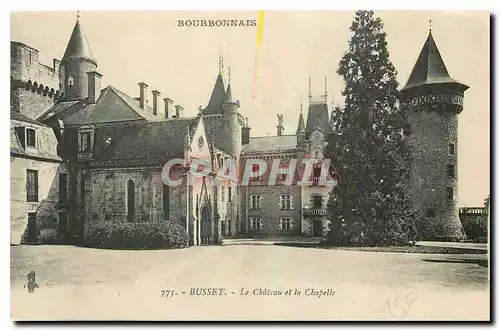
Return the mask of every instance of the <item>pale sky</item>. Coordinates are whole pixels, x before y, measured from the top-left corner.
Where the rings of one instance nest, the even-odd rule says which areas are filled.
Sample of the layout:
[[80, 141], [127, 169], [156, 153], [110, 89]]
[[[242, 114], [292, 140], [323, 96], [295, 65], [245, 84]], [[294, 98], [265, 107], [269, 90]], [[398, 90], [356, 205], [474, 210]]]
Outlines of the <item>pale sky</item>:
[[[149, 86], [149, 91], [158, 89], [164, 97], [169, 97], [185, 107], [185, 116], [195, 116], [200, 105], [206, 106], [218, 71], [218, 55], [221, 50], [224, 55], [227, 82], [227, 69], [230, 64], [233, 98], [240, 100], [242, 115], [249, 118], [252, 136], [276, 135], [277, 113], [284, 114], [285, 135], [296, 131], [301, 100], [307, 109], [308, 78], [311, 74], [313, 94], [320, 95], [324, 90], [324, 76], [328, 79], [329, 102], [342, 103], [343, 80], [335, 73], [351, 34], [349, 28], [354, 16], [354, 12], [265, 12], [264, 19], [262, 47], [257, 65], [257, 27], [214, 27], [182, 28], [177, 26], [177, 19], [257, 19], [259, 12], [121, 12], [81, 12], [81, 23], [98, 64], [98, 71], [103, 74], [102, 88], [111, 85], [133, 96], [138, 96], [138, 83], [144, 80]], [[464, 110], [459, 116], [459, 206], [480, 206], [489, 192], [490, 170], [490, 105], [489, 14], [485, 12], [424, 12], [393, 11], [389, 12], [375, 12], [384, 22], [391, 60], [397, 70], [399, 84], [403, 86], [428, 35], [429, 20], [432, 19], [432, 33], [451, 77], [471, 87], [464, 97]], [[41, 63], [52, 66], [52, 58], [62, 58], [76, 19], [76, 12], [43, 12], [37, 13], [13, 13], [11, 17], [11, 39], [25, 43], [39, 50]], [[258, 76], [254, 94], [254, 72]]]

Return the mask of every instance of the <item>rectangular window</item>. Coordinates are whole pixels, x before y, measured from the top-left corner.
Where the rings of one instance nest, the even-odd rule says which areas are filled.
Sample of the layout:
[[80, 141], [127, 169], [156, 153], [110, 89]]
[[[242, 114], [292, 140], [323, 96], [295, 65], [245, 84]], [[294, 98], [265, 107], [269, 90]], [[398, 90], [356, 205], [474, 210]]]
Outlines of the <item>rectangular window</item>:
[[90, 139], [91, 135], [90, 132], [82, 132], [84, 133], [80, 133], [80, 152], [86, 152], [90, 151]]
[[447, 200], [449, 201], [453, 201], [454, 199], [454, 192], [452, 187], [448, 187], [446, 188], [447, 196]]
[[[260, 169], [260, 168], [259, 164], [253, 164], [252, 167], [252, 174], [254, 173], [258, 173]], [[250, 180], [254, 180], [257, 181], [262, 180], [262, 176], [258, 176], [256, 177], [250, 177]]]
[[426, 217], [436, 217], [435, 210], [432, 208], [428, 208], [426, 212]]
[[280, 220], [280, 230], [285, 231], [290, 231], [291, 229], [291, 219], [288, 217], [282, 217]]
[[447, 176], [450, 178], [454, 178], [455, 176], [455, 168], [453, 164], [448, 164], [447, 167]]
[[453, 143], [449, 143], [449, 154], [451, 155], [455, 155], [455, 144]]
[[290, 210], [291, 208], [291, 196], [288, 194], [284, 194], [280, 195], [280, 209], [283, 210]]
[[250, 226], [251, 230], [254, 230], [259, 231], [263, 229], [263, 222], [261, 217], [250, 217]]
[[38, 202], [38, 171], [36, 170], [27, 170], [27, 202]]
[[321, 164], [314, 164], [313, 171], [313, 184], [318, 184], [321, 176]]
[[284, 165], [280, 165], [280, 171], [281, 173], [277, 175], [278, 180], [280, 180], [285, 181], [290, 171], [289, 164], [282, 164]]
[[32, 128], [26, 128], [26, 146], [35, 148], [36, 146], [36, 130]]
[[314, 196], [312, 197], [313, 201], [313, 208], [316, 209], [321, 209], [322, 207], [323, 201], [323, 197], [318, 195], [319, 196]]
[[250, 206], [251, 210], [260, 210], [261, 208], [260, 202], [261, 200], [261, 196], [257, 194], [253, 195], [251, 195], [251, 197]]
[[59, 176], [59, 202], [62, 203], [67, 203], [68, 201], [67, 190], [68, 174], [60, 173]]
[[228, 188], [228, 201], [231, 201], [232, 195], [232, 188], [230, 185]]

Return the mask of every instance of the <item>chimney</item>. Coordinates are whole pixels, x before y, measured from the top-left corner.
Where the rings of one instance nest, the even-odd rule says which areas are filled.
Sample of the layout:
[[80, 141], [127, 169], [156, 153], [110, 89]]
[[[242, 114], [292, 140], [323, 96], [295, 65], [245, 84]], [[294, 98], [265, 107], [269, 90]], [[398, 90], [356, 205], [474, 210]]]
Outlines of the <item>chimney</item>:
[[158, 96], [162, 94], [157, 90], [153, 90], [152, 92], [153, 96], [153, 114], [156, 115], [157, 115], [158, 111]]
[[101, 90], [101, 79], [102, 75], [99, 73], [95, 71], [89, 71], [91, 72], [87, 72], [88, 80], [88, 90], [87, 103], [91, 104], [95, 103], [99, 96], [100, 96]]
[[182, 112], [184, 108], [180, 105], [175, 105], [176, 115], [175, 114], [176, 118], [180, 118], [180, 112]]
[[59, 71], [60, 61], [60, 60], [54, 58], [53, 61], [53, 68], [56, 73]]
[[246, 123], [244, 127], [242, 127], [242, 145], [244, 145], [249, 144], [250, 134], [250, 128], [248, 125], [248, 118], [246, 118]]
[[143, 109], [145, 109], [147, 101], [146, 91], [148, 87], [147, 83], [141, 82], [138, 84], [140, 88], [140, 98], [139, 96], [140, 107]]
[[170, 113], [172, 112], [172, 108], [173, 100], [167, 97], [167, 98], [162, 99], [164, 100], [165, 112], [165, 118], [168, 118]]

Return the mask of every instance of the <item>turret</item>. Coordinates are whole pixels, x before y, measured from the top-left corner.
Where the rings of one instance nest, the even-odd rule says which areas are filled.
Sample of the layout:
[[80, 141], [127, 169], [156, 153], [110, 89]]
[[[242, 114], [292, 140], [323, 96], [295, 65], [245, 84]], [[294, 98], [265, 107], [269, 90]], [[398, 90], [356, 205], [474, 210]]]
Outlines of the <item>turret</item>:
[[298, 157], [303, 157], [305, 153], [306, 149], [306, 132], [304, 120], [303, 115], [302, 104], [301, 102], [300, 108], [300, 112], [297, 130], [296, 132], [297, 142], [297, 150], [299, 154]]
[[64, 66], [64, 79], [63, 86], [66, 100], [80, 100], [88, 97], [88, 77], [86, 73], [96, 71], [97, 63], [91, 51], [86, 37], [81, 26], [78, 14], [77, 20], [70, 38], [65, 53], [60, 63]]
[[223, 112], [223, 117], [228, 125], [221, 130], [227, 131], [225, 135], [229, 140], [225, 143], [228, 152], [232, 155], [237, 157], [238, 159], [241, 152], [241, 126], [239, 122], [239, 115], [238, 110], [240, 106], [239, 101], [233, 101], [232, 96], [231, 85], [229, 82], [226, 92], [225, 97], [226, 101], [222, 104]]
[[400, 91], [400, 104], [403, 111], [407, 112], [409, 124], [409, 128], [406, 133], [409, 144], [412, 150], [413, 162], [411, 172], [411, 180], [408, 191], [414, 202], [414, 206], [424, 223], [416, 225], [423, 230], [424, 239], [458, 239], [464, 236], [459, 218], [457, 205], [458, 171], [458, 114], [463, 110], [463, 96], [468, 87], [452, 79], [449, 74], [430, 30], [428, 36], [406, 84]]

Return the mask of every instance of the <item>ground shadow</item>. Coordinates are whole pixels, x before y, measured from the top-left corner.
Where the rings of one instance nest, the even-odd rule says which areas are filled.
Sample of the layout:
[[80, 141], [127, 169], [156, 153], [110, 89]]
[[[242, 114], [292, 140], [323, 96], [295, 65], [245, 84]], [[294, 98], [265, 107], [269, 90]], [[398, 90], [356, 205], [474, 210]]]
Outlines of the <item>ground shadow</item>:
[[422, 261], [428, 262], [447, 263], [463, 263], [476, 264], [482, 267], [488, 267], [488, 260], [472, 259], [422, 259]]

